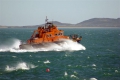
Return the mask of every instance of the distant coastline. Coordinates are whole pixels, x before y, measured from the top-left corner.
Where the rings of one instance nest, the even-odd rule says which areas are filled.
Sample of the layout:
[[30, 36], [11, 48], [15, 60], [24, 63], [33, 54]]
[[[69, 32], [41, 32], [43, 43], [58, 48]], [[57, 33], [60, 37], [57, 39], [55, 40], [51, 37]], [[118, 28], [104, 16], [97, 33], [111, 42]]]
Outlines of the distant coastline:
[[[87, 27], [85, 28], [90, 27], [120, 27], [120, 18], [115, 19], [113, 18], [91, 18], [93, 19], [86, 20], [76, 24], [64, 23], [63, 23], [56, 21], [54, 21], [52, 22], [60, 28], [82, 28]], [[41, 26], [44, 24], [39, 24], [41, 25], [26, 26], [0, 26], [0, 28], [38, 28], [36, 27]]]

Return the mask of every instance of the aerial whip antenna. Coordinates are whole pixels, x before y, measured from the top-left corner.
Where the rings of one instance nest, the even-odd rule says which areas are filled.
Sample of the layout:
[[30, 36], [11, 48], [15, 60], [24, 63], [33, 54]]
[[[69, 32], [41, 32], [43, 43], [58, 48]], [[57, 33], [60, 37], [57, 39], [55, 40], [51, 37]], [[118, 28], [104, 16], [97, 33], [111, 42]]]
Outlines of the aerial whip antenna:
[[48, 20], [46, 15], [45, 24], [45, 28], [46, 28]]
[[47, 15], [45, 20], [46, 24], [48, 22]]

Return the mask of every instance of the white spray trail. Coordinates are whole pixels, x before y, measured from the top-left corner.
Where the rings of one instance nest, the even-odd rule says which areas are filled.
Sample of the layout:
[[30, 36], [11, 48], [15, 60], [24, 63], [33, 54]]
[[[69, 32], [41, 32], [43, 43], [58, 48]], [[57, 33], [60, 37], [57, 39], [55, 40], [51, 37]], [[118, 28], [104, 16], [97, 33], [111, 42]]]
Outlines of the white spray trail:
[[46, 44], [45, 48], [44, 46], [40, 48], [28, 50], [24, 49], [23, 51], [23, 49], [19, 49], [19, 46], [21, 43], [19, 39], [12, 39], [10, 40], [9, 40], [5, 43], [1, 45], [0, 46], [0, 52], [14, 52], [18, 53], [25, 52], [31, 52], [46, 51], [63, 51], [67, 50], [71, 51], [78, 50], [86, 50], [86, 49], [83, 45], [78, 43], [71, 40], [66, 40], [64, 39], [60, 41], [62, 42], [58, 43], [51, 43], [48, 45]]
[[19, 49], [19, 46], [21, 43], [19, 39], [10, 39], [8, 40], [2, 44], [0, 44], [0, 52], [10, 51], [12, 49]]

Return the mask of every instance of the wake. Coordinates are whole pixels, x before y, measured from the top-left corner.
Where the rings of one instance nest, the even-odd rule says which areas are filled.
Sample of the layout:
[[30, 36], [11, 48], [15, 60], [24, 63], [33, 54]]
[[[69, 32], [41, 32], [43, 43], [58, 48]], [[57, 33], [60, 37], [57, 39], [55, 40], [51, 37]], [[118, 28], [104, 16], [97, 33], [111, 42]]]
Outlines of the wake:
[[32, 52], [47, 51], [68, 51], [66, 50], [70, 51], [74, 51], [77, 50], [75, 51], [82, 50], [86, 50], [86, 49], [83, 45], [76, 42], [74, 42], [71, 40], [64, 40], [66, 39], [61, 40], [61, 43], [50, 43], [49, 45], [45, 45], [45, 48], [44, 46], [36, 49], [32, 49], [28, 50], [24, 49], [20, 49], [19, 46], [21, 43], [22, 42], [18, 39], [9, 39], [11, 40], [6, 40], [8, 41], [1, 44], [0, 45], [0, 52], [14, 52], [18, 53], [23, 52]]
[[7, 40], [7, 41], [2, 43], [1, 45], [0, 43], [0, 52], [5, 52], [9, 51], [13, 49], [17, 49], [15, 50], [19, 49], [19, 44], [20, 46], [21, 42], [19, 39], [11, 39]]

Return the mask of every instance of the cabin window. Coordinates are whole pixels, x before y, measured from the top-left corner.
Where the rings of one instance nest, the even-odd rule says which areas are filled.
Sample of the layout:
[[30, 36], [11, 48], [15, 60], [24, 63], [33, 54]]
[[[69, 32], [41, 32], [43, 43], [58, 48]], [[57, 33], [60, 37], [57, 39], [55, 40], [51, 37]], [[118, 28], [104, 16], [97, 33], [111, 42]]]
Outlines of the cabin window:
[[47, 37], [51, 37], [51, 34], [48, 34]]
[[53, 35], [50, 34], [49, 36], [51, 37]]
[[61, 35], [61, 33], [57, 34], [60, 35]]
[[63, 33], [60, 33], [60, 35], [63, 35]]
[[57, 36], [59, 34], [56, 33], [55, 35]]

